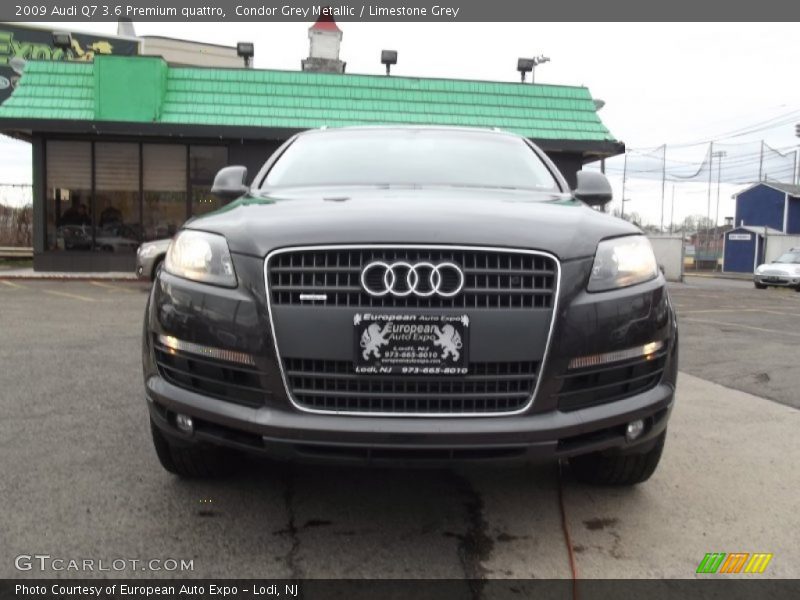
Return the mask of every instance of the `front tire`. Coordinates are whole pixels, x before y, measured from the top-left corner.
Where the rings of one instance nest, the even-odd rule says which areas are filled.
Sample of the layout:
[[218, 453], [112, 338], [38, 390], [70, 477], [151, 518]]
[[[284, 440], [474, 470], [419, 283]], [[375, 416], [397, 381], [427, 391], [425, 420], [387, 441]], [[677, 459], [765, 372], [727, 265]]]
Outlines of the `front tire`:
[[172, 443], [151, 420], [151, 430], [154, 447], [159, 460], [163, 468], [169, 472], [184, 478], [207, 478], [218, 477], [231, 471], [232, 462], [226, 459], [230, 459], [231, 453], [226, 450], [194, 445], [180, 446]]
[[754, 287], [757, 289], [762, 290], [767, 288], [767, 286], [763, 284], [757, 283], [759, 282], [754, 282]]
[[661, 457], [665, 441], [666, 431], [660, 435], [655, 444], [650, 450], [641, 453], [623, 454], [606, 454], [598, 452], [570, 458], [569, 463], [572, 471], [576, 479], [581, 482], [594, 485], [617, 486], [632, 486], [643, 482], [650, 478], [655, 471]]

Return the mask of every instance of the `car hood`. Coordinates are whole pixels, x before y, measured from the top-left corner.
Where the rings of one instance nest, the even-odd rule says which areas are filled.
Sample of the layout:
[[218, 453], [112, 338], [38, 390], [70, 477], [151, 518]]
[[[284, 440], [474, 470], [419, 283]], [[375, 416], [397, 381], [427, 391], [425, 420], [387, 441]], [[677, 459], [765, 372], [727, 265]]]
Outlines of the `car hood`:
[[800, 265], [792, 263], [767, 263], [759, 266], [756, 273], [763, 274], [770, 274], [794, 276], [798, 276], [800, 273]]
[[220, 210], [192, 220], [185, 227], [225, 235], [232, 252], [260, 256], [280, 247], [326, 244], [376, 244], [380, 243], [474, 245], [533, 249], [551, 252], [562, 260], [594, 255], [598, 242], [604, 238], [640, 233], [638, 228], [622, 220], [592, 209], [568, 195], [523, 190], [435, 187], [393, 187], [298, 188], [242, 197]]
[[164, 238], [162, 239], [152, 240], [141, 244], [142, 247], [147, 247], [151, 246], [156, 248], [157, 250], [162, 251], [160, 250], [166, 251], [173, 238]]

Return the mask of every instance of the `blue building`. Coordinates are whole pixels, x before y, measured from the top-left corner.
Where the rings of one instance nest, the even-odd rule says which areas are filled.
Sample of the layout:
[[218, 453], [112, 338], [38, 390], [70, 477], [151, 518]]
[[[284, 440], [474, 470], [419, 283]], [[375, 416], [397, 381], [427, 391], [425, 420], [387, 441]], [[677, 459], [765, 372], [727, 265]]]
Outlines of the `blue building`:
[[750, 273], [764, 260], [765, 235], [800, 234], [800, 186], [773, 182], [759, 182], [734, 195], [736, 210], [733, 229], [725, 233], [723, 256], [723, 271]]

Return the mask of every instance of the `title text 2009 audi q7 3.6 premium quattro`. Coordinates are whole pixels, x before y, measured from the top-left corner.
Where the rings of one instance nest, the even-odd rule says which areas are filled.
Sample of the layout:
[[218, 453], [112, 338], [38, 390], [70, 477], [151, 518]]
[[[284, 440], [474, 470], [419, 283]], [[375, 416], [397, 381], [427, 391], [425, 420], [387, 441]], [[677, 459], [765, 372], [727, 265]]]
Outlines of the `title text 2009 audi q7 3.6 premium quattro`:
[[598, 484], [634, 484], [648, 479], [659, 463], [674, 395], [677, 367], [677, 330], [673, 307], [649, 242], [636, 227], [587, 206], [608, 203], [612, 191], [601, 173], [580, 172], [573, 192], [551, 161], [534, 145], [519, 136], [495, 131], [439, 128], [377, 127], [318, 130], [299, 134], [281, 146], [248, 185], [245, 167], [226, 167], [216, 177], [213, 193], [233, 201], [222, 209], [187, 223], [174, 239], [150, 294], [144, 327], [144, 380], [155, 449], [165, 469], [182, 476], [201, 476], [223, 472], [237, 463], [236, 451], [249, 451], [291, 460], [440, 465], [459, 461], [568, 460], [577, 479]]

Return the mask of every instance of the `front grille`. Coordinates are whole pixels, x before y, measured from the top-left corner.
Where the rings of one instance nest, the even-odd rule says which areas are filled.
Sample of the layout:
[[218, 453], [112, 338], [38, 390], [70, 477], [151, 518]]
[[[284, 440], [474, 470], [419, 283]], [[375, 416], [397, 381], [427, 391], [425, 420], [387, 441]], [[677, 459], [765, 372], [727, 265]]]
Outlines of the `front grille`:
[[[274, 305], [301, 305], [300, 294], [326, 295], [325, 306], [364, 307], [485, 308], [552, 308], [557, 281], [557, 265], [554, 259], [544, 254], [490, 250], [468, 249], [367, 247], [351, 249], [305, 249], [280, 252], [271, 257], [267, 268], [271, 300]], [[398, 261], [413, 263], [424, 261], [434, 263], [453, 262], [463, 270], [465, 278], [463, 291], [451, 298], [435, 296], [419, 297], [413, 295], [398, 297], [390, 295], [374, 298], [362, 289], [360, 278], [363, 267], [375, 260], [391, 263]]]
[[659, 381], [667, 360], [667, 351], [666, 349], [649, 359], [641, 358], [621, 363], [571, 371], [562, 377], [563, 384], [558, 395], [558, 409], [564, 411], [570, 411], [620, 400], [653, 388]]
[[165, 347], [156, 341], [154, 345], [155, 360], [160, 374], [166, 380], [176, 386], [195, 392], [231, 402], [248, 406], [260, 406], [264, 404], [265, 397], [268, 393], [263, 385], [260, 372], [254, 368], [177, 351]]
[[384, 460], [393, 461], [422, 462], [426, 461], [491, 460], [511, 459], [521, 457], [528, 451], [526, 447], [472, 448], [384, 448], [354, 447], [323, 445], [294, 445], [294, 450], [299, 454], [305, 456], [326, 459], [341, 459], [357, 461], [380, 461]]
[[444, 414], [475, 413], [504, 413], [522, 409], [529, 401], [536, 383], [538, 362], [474, 363], [469, 364], [469, 375], [448, 377], [372, 376], [356, 375], [353, 371], [353, 362], [347, 361], [315, 360], [286, 358], [284, 364], [288, 384], [296, 402], [303, 408], [333, 412]]

